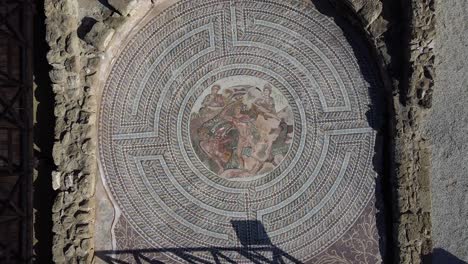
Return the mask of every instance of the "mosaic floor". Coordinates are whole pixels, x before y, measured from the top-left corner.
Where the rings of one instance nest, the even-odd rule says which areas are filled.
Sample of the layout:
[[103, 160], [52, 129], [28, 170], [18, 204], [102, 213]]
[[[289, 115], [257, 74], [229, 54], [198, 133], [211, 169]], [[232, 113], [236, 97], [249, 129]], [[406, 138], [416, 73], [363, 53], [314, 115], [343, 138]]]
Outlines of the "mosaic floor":
[[152, 17], [134, 36], [125, 42], [121, 53], [117, 56], [103, 91], [99, 119], [99, 149], [102, 186], [98, 186], [99, 205], [97, 220], [96, 251], [99, 259], [110, 262], [113, 258], [128, 263], [138, 263], [137, 259], [162, 263], [358, 263], [380, 263], [382, 240], [377, 227], [376, 190], [380, 158], [376, 128], [380, 114], [374, 94], [380, 89], [374, 68], [358, 35], [345, 33], [342, 28], [307, 1], [291, 0], [180, 0]]

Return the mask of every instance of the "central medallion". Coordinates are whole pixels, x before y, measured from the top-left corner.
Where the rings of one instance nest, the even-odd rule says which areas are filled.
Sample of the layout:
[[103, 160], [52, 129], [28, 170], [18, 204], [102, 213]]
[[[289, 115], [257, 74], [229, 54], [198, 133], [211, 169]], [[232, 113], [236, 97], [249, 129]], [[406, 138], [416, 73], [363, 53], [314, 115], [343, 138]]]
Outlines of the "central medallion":
[[192, 146], [200, 161], [211, 171], [223, 178], [233, 180], [254, 179], [272, 171], [283, 161], [289, 150], [292, 141], [294, 125], [294, 117], [288, 101], [281, 91], [268, 82], [251, 76], [236, 76], [220, 80], [206, 88], [197, 99], [191, 112], [190, 133]]

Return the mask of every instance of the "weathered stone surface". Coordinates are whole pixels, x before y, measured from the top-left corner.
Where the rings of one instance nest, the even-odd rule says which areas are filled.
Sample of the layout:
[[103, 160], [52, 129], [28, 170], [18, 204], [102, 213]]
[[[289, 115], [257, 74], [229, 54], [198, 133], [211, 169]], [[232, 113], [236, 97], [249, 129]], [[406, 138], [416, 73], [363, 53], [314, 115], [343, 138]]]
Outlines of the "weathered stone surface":
[[368, 2], [368, 0], [345, 0], [353, 9], [353, 11], [357, 13], [358, 11], [362, 9], [366, 2]]
[[127, 21], [126, 17], [118, 16], [111, 16], [105, 20], [105, 23], [111, 27], [116, 29], [120, 27]]
[[102, 22], [98, 22], [93, 25], [93, 26], [91, 30], [87, 33], [85, 37], [85, 41], [89, 44], [94, 46], [95, 47], [99, 50], [104, 50], [107, 46], [111, 40], [115, 32], [116, 31], [112, 28], [108, 27], [107, 25]]
[[[75, 252], [75, 247], [72, 245], [68, 245], [68, 247], [65, 252], [66, 253], [64, 253], [67, 258], [70, 259], [74, 256]], [[74, 263], [76, 263], [76, 261], [71, 261]]]
[[[69, 53], [70, 54], [76, 54], [80, 52], [79, 41], [78, 37], [77, 39], [77, 35], [76, 31], [71, 32], [66, 38], [65, 47], [65, 51]], [[77, 70], [70, 70], [68, 71], [74, 72]]]
[[404, 81], [407, 85], [400, 92], [399, 99], [395, 98], [395, 107], [397, 115], [397, 136], [395, 141], [397, 145], [396, 154], [396, 162], [403, 164], [398, 167], [396, 187], [395, 191], [401, 202], [397, 209], [402, 214], [398, 219], [398, 231], [400, 239], [396, 242], [399, 249], [399, 259], [401, 263], [421, 263], [424, 256], [430, 254], [432, 249], [431, 230], [431, 220], [430, 215], [431, 209], [429, 189], [430, 183], [430, 150], [427, 143], [427, 136], [420, 126], [427, 115], [427, 109], [431, 103], [432, 76], [425, 74], [424, 69], [432, 67], [434, 62], [433, 57], [433, 49], [430, 45], [433, 27], [433, 1], [413, 1], [404, 6], [407, 8], [414, 7], [409, 11], [407, 31], [409, 35], [407, 51], [410, 55], [402, 66], [406, 73]]
[[[82, 46], [77, 35], [77, 11], [77, 1], [63, 1], [45, 0], [47, 32], [49, 32], [47, 38], [50, 48], [47, 58], [53, 69], [50, 73], [53, 90], [55, 94], [55, 106], [54, 113], [57, 119], [55, 129], [55, 142], [52, 155], [57, 168], [51, 177], [53, 187], [58, 193], [52, 209], [53, 215], [53, 262], [58, 263], [76, 263], [83, 260], [89, 261], [90, 249], [88, 245], [85, 254], [77, 254], [84, 251], [80, 249], [80, 242], [84, 237], [91, 238], [91, 230], [84, 228], [79, 229], [80, 233], [76, 233], [77, 225], [91, 221], [93, 214], [84, 212], [91, 212], [94, 208], [93, 201], [86, 200], [92, 196], [93, 189], [90, 183], [94, 178], [95, 168], [93, 149], [86, 148], [87, 154], [82, 153], [82, 143], [87, 142], [92, 142], [92, 130], [86, 121], [92, 119], [93, 111], [85, 118], [81, 118], [81, 109], [87, 107], [87, 103], [95, 99], [88, 96], [82, 84], [84, 71], [82, 67]], [[104, 45], [107, 40], [98, 39], [103, 35], [99, 33], [93, 40], [98, 47]], [[83, 172], [87, 172], [87, 184], [80, 183], [85, 177]], [[86, 236], [85, 232], [90, 232]]]
[[53, 171], [52, 174], [52, 186], [53, 190], [58, 190], [60, 188], [61, 184], [61, 173], [59, 172]]
[[380, 36], [388, 30], [388, 26], [389, 22], [382, 16], [378, 16], [374, 21], [369, 27], [369, 32], [376, 38], [380, 37]]
[[362, 20], [363, 18], [363, 20], [365, 24], [363, 25], [367, 26], [371, 25], [381, 14], [383, 6], [382, 2], [379, 0], [366, 0], [365, 2], [364, 0], [364, 4], [362, 7], [358, 12], [359, 15]]
[[[468, 262], [468, 145], [468, 36], [467, 14], [468, 2], [463, 0], [446, 1], [436, 0], [437, 35], [435, 43], [436, 50], [435, 79], [432, 108], [429, 120], [425, 127], [429, 134], [432, 148], [432, 195], [433, 211], [432, 220], [433, 226], [434, 254], [433, 263], [462, 263], [455, 260], [459, 259]], [[424, 74], [433, 76], [433, 70], [427, 69], [430, 73]]]
[[53, 69], [50, 73], [50, 78], [52, 82], [59, 84], [66, 82], [68, 76], [68, 72], [64, 69]]
[[70, 72], [77, 72], [81, 70], [80, 67], [81, 66], [79, 60], [76, 56], [73, 56], [73, 57], [66, 59], [64, 63], [65, 67], [66, 70]]
[[112, 15], [113, 11], [108, 8], [109, 4], [108, 6], [107, 0], [103, 1], [91, 0], [80, 0], [79, 3], [78, 11], [79, 15], [78, 20], [85, 23], [89, 22], [88, 18], [91, 18], [96, 20], [97, 21], [102, 21], [104, 20], [111, 15]]
[[66, 263], [66, 260], [63, 251], [63, 245], [56, 243], [54, 243], [52, 250], [53, 256], [53, 260], [52, 258], [53, 263]]
[[126, 16], [130, 14], [133, 9], [135, 8], [138, 3], [138, 1], [136, 0], [109, 0], [109, 4], [117, 10], [122, 16]]

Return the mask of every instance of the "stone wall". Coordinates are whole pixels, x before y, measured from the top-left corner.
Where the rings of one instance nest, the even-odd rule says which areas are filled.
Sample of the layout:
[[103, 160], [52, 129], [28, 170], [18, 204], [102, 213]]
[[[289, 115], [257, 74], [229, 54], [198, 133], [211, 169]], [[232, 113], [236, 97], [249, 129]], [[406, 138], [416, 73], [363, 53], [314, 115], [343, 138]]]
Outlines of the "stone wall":
[[[123, 24], [136, 13], [132, 12], [138, 5], [137, 1], [111, 0], [107, 1], [87, 0], [80, 1], [60, 0], [46, 0], [45, 7], [47, 32], [46, 39], [50, 47], [47, 59], [52, 68], [50, 76], [55, 97], [55, 114], [57, 118], [53, 156], [57, 169], [52, 175], [53, 187], [58, 193], [53, 208], [53, 254], [55, 263], [90, 263], [93, 257], [94, 185], [97, 177], [95, 125], [97, 105], [96, 98], [99, 71], [103, 71], [109, 52], [104, 52]], [[431, 247], [429, 176], [429, 154], [426, 141], [420, 129], [420, 123], [425, 117], [426, 109], [431, 106], [433, 70], [432, 40], [434, 36], [433, 4], [431, 0], [418, 1], [414, 0], [401, 6], [393, 1], [365, 0], [331, 0], [367, 37], [376, 59], [381, 67], [382, 78], [386, 88], [388, 111], [387, 137], [388, 141], [386, 183], [393, 187], [386, 197], [393, 197], [387, 201], [393, 212], [394, 262], [403, 263], [420, 263], [422, 255], [430, 253]]]
[[388, 202], [391, 208], [393, 217], [393, 241], [394, 263], [421, 263], [426, 255], [430, 254], [432, 249], [431, 228], [430, 165], [430, 153], [426, 137], [423, 132], [420, 125], [426, 117], [427, 109], [431, 107], [434, 75], [434, 55], [433, 49], [435, 33], [434, 4], [432, 0], [416, 1], [402, 1], [401, 5], [392, 1], [333, 0], [338, 6], [346, 4], [356, 16], [355, 23], [364, 28], [368, 38], [375, 49], [376, 59], [380, 60], [382, 75], [387, 88], [388, 104], [394, 108], [389, 110], [390, 117], [388, 126], [389, 134], [388, 140], [393, 144], [392, 149], [388, 149], [388, 158], [393, 162], [387, 167], [392, 188], [392, 199]]
[[136, 6], [137, 1], [126, 1], [114, 0], [104, 5], [94, 0], [74, 1], [64, 0], [45, 0], [46, 28], [46, 40], [50, 48], [47, 59], [52, 68], [49, 74], [53, 91], [55, 95], [55, 141], [52, 155], [57, 168], [52, 174], [52, 187], [57, 194], [52, 208], [53, 228], [53, 244], [52, 253], [54, 263], [89, 263], [93, 261], [95, 201], [94, 197], [96, 178], [98, 174], [96, 158], [96, 118], [98, 90], [98, 67], [102, 72], [101, 62], [113, 59], [104, 52], [114, 36], [117, 28], [121, 28], [129, 14]]
[[398, 199], [398, 235], [397, 239], [400, 252], [401, 263], [421, 263], [421, 256], [429, 256], [432, 250], [431, 225], [430, 166], [430, 151], [428, 147], [427, 137], [423, 132], [421, 125], [427, 114], [427, 109], [431, 107], [434, 73], [434, 60], [433, 43], [435, 34], [434, 1], [430, 0], [419, 1], [413, 0], [402, 6], [409, 11], [406, 18], [409, 24], [405, 29], [407, 37], [404, 41], [408, 45], [405, 50], [406, 56], [402, 65], [403, 72], [398, 99], [395, 103], [397, 121], [396, 126], [396, 142], [395, 160], [397, 165], [396, 178], [397, 183], [395, 186]]
[[358, 23], [364, 27], [368, 37], [373, 43], [381, 63], [384, 82], [391, 92], [388, 97], [388, 104], [394, 108], [390, 109], [389, 140], [393, 139], [393, 149], [389, 149], [389, 157], [393, 163], [388, 167], [390, 180], [393, 191], [393, 197], [390, 202], [393, 213], [394, 255], [394, 263], [422, 263], [424, 255], [429, 255], [432, 249], [431, 235], [430, 170], [430, 155], [426, 138], [422, 131], [420, 126], [426, 115], [427, 109], [431, 107], [434, 72], [433, 42], [435, 33], [434, 4], [432, 0], [403, 2], [401, 6], [393, 1], [367, 1], [347, 0], [346, 2], [357, 16]]
[[90, 82], [90, 75], [93, 71], [89, 68], [96, 59], [96, 55], [91, 52], [87, 52], [86, 44], [78, 38], [78, 6], [76, 1], [61, 1], [51, 0], [45, 2], [45, 9], [47, 29], [46, 39], [50, 47], [47, 57], [49, 63], [52, 67], [50, 74], [53, 90], [55, 94], [55, 111], [56, 121], [53, 154], [54, 161], [57, 168], [52, 174], [52, 188], [57, 191], [57, 196], [53, 205], [53, 261], [57, 263], [85, 263], [90, 262], [92, 255], [92, 237], [94, 206], [93, 196], [96, 170], [95, 153], [95, 143], [93, 139], [96, 103], [93, 93], [93, 88]]
[[93, 154], [94, 150], [85, 148], [89, 143], [92, 126], [89, 119], [91, 113], [87, 111], [90, 101], [82, 84], [83, 80], [80, 75], [81, 67], [81, 48], [76, 31], [78, 24], [75, 19], [77, 8], [72, 1], [48, 1], [45, 8], [47, 18], [46, 22], [48, 26], [46, 39], [50, 47], [47, 57], [49, 64], [53, 67], [50, 73], [53, 90], [55, 94], [55, 116], [57, 117], [53, 153], [54, 162], [57, 166], [57, 170], [53, 172], [52, 177], [53, 189], [58, 191], [57, 197], [52, 208], [53, 214], [53, 244], [54, 262], [62, 263], [78, 255], [80, 260], [86, 260], [89, 255], [88, 251], [91, 247], [89, 231], [93, 212], [93, 208], [91, 199], [93, 191], [90, 185], [92, 181], [93, 165], [91, 158], [86, 158]]

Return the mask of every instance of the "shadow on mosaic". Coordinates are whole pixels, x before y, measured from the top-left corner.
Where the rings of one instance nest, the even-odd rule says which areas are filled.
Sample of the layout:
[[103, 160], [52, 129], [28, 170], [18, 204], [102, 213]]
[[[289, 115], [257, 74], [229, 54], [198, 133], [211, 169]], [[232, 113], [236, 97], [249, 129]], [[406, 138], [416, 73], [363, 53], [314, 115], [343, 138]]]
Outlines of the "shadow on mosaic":
[[241, 245], [240, 247], [204, 247], [182, 248], [165, 248], [143, 249], [134, 249], [114, 251], [101, 251], [95, 252], [96, 257], [106, 263], [119, 263], [123, 264], [128, 263], [142, 263], [142, 261], [146, 261], [150, 263], [165, 263], [158, 260], [158, 254], [167, 254], [172, 255], [188, 263], [213, 263], [196, 256], [200, 253], [209, 254], [213, 257], [214, 263], [238, 263], [230, 258], [228, 253], [232, 253], [240, 255], [252, 263], [276, 264], [277, 263], [302, 263], [279, 248], [272, 244], [268, 236], [262, 223], [255, 220], [248, 220], [246, 221], [231, 221], [232, 226]]

